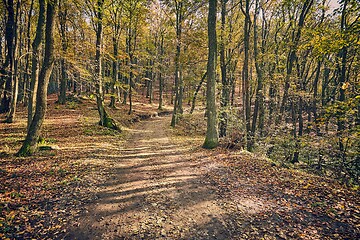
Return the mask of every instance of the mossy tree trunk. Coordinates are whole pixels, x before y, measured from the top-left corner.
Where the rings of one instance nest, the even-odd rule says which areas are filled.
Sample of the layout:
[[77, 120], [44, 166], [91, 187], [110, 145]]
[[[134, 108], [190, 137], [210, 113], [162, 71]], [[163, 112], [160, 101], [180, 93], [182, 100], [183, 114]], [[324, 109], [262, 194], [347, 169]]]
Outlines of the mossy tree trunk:
[[96, 97], [97, 107], [100, 119], [99, 124], [105, 127], [117, 130], [120, 130], [119, 126], [116, 123], [109, 115], [106, 111], [103, 100], [104, 93], [103, 95], [102, 76], [102, 70], [101, 65], [102, 67], [101, 48], [102, 43], [103, 27], [103, 10], [104, 0], [98, 0], [96, 8], [97, 23], [96, 32], [96, 42], [95, 65], [95, 79], [96, 93]]
[[31, 77], [29, 94], [28, 107], [28, 111], [27, 128], [29, 129], [33, 118], [36, 100], [36, 95], [38, 83], [39, 69], [39, 59], [40, 61], [39, 51], [42, 39], [44, 34], [45, 18], [45, 1], [41, 0], [39, 0], [39, 12], [35, 38], [32, 44], [33, 53], [32, 56]]
[[217, 0], [209, 0], [208, 25], [208, 48], [207, 79], [207, 94], [206, 98], [207, 114], [207, 126], [206, 137], [203, 146], [205, 148], [211, 149], [216, 147], [218, 144], [218, 138], [217, 123], [216, 119], [217, 117], [216, 113], [215, 92], [216, 83], [215, 79], [216, 71], [216, 55], [217, 51], [216, 28], [216, 18]]
[[[36, 108], [34, 116], [29, 128], [27, 134], [26, 138], [21, 148], [16, 155], [20, 156], [27, 156], [33, 154], [37, 149], [37, 145], [40, 134], [41, 129], [45, 116], [47, 105], [47, 90], [50, 77], [53, 68], [54, 60], [54, 30], [55, 18], [56, 12], [57, 0], [47, 1], [46, 22], [46, 27], [45, 48], [44, 59], [42, 67], [39, 76], [38, 86], [36, 98]], [[45, 0], [40, 0], [40, 2], [45, 2]]]

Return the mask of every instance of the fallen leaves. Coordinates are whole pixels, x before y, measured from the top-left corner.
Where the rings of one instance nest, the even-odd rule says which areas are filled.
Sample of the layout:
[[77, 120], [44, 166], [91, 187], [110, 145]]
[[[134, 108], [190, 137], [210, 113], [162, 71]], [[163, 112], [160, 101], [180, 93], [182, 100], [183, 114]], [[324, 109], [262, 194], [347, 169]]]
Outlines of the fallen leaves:
[[[207, 177], [212, 184], [218, 186], [218, 193], [221, 201], [229, 204], [222, 204], [223, 208], [229, 212], [228, 225], [234, 225], [233, 234], [244, 238], [257, 239], [344, 239], [357, 239], [360, 235], [359, 215], [360, 201], [359, 194], [344, 187], [332, 180], [288, 169], [271, 166], [267, 161], [250, 155], [234, 154], [230, 150], [226, 153], [219, 153], [213, 157], [219, 167], [208, 170]], [[252, 206], [261, 209], [257, 203], [266, 203], [262, 210], [254, 211]], [[230, 207], [235, 204], [236, 208]]]

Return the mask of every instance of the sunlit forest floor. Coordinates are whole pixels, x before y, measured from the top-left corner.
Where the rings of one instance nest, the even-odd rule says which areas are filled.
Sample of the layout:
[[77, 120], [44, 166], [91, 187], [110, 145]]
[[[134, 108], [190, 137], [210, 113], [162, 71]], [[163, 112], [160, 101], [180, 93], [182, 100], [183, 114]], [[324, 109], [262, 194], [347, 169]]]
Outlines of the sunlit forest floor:
[[[220, 147], [214, 150], [205, 150], [201, 148], [203, 137], [200, 130], [203, 126], [203, 113], [197, 113], [198, 121], [192, 122], [186, 116], [176, 129], [170, 129], [169, 108], [157, 115], [156, 105], [136, 102], [133, 115], [127, 115], [127, 106], [119, 106], [117, 110], [110, 110], [113, 117], [123, 125], [121, 133], [98, 126], [98, 116], [94, 101], [74, 98], [63, 107], [55, 103], [56, 96], [51, 96], [43, 133], [42, 150], [32, 157], [24, 158], [13, 157], [24, 139], [26, 124], [25, 109], [20, 109], [17, 122], [12, 124], [0, 123], [0, 239], [288, 239], [360, 239], [360, 199], [358, 191], [344, 187], [333, 180], [278, 166], [264, 157], [241, 150], [230, 150]], [[190, 125], [200, 131], [188, 131]]]

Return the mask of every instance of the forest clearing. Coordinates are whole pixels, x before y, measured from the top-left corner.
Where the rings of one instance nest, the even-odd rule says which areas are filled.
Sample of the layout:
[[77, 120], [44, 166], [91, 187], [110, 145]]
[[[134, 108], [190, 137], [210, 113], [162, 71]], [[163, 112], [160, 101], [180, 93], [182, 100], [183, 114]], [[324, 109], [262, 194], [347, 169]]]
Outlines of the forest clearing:
[[79, 0], [2, 0], [0, 4], [0, 239], [294, 239], [360, 239], [360, 2], [356, 0]]

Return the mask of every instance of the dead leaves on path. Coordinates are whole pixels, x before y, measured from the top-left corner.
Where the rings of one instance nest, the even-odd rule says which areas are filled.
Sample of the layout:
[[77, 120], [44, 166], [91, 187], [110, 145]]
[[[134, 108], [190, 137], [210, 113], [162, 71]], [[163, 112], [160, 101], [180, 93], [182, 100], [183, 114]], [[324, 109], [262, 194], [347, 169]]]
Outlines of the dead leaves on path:
[[208, 172], [207, 177], [212, 184], [219, 186], [219, 193], [223, 206], [229, 213], [227, 220], [228, 227], [237, 235], [242, 238], [261, 239], [358, 239], [360, 235], [360, 200], [359, 193], [350, 190], [329, 179], [318, 177], [294, 170], [277, 167], [264, 160], [246, 153], [234, 154], [234, 152], [225, 151], [213, 156], [218, 164], [218, 168], [213, 168]]

